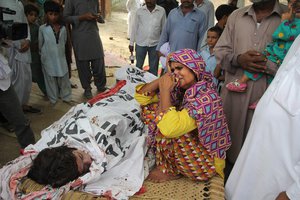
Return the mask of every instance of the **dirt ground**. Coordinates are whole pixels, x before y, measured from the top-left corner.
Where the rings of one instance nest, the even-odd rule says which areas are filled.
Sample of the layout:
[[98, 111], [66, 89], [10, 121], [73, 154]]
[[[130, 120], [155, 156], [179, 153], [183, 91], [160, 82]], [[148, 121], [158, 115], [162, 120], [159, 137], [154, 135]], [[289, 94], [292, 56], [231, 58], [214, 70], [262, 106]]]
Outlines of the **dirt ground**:
[[[112, 12], [110, 19], [106, 19], [106, 24], [99, 24], [100, 34], [105, 52], [105, 63], [108, 68], [106, 69], [107, 75], [107, 86], [111, 86], [114, 85], [115, 81], [113, 74], [115, 69], [114, 66], [122, 66], [127, 65], [130, 63], [129, 59], [130, 53], [128, 49], [129, 41], [127, 38], [127, 12]], [[30, 101], [30, 104], [36, 107], [41, 108], [43, 112], [41, 115], [27, 114], [27, 116], [31, 121], [31, 126], [37, 139], [39, 139], [41, 131], [50, 125], [68, 111], [72, 105], [67, 105], [61, 102], [54, 106], [51, 106], [49, 102], [45, 101], [41, 93], [37, 88], [36, 84], [33, 85]], [[9, 133], [0, 127], [0, 167], [9, 161], [19, 156], [19, 148], [14, 133]], [[86, 101], [82, 96], [83, 90], [80, 85], [76, 68], [75, 61], [72, 66], [72, 77], [71, 81], [79, 86], [78, 89], [72, 90], [74, 104], [80, 103]], [[218, 5], [228, 2], [226, 0], [213, 0], [216, 9]], [[148, 61], [146, 60], [144, 65], [147, 65]], [[96, 90], [92, 92], [96, 95]]]
[[[129, 63], [129, 54], [128, 46], [129, 42], [126, 37], [127, 25], [126, 23], [127, 19], [127, 13], [121, 12], [113, 13], [110, 20], [106, 20], [106, 24], [99, 24], [100, 34], [105, 51], [105, 58], [106, 66], [122, 66]], [[37, 141], [40, 137], [41, 131], [50, 125], [68, 111], [72, 105], [67, 105], [62, 102], [58, 102], [55, 106], [51, 105], [48, 100], [47, 102], [35, 83], [33, 85], [29, 104], [42, 110], [42, 114], [25, 114], [30, 119], [32, 128]], [[11, 133], [0, 127], [0, 167], [9, 161], [19, 156], [19, 146], [17, 142], [15, 134]], [[72, 82], [77, 84], [78, 88], [72, 90], [72, 96], [73, 104], [81, 103], [87, 100], [82, 97], [83, 90], [80, 86], [74, 58], [73, 60], [72, 71]], [[115, 82], [113, 75], [115, 68], [107, 68], [107, 84], [110, 88]], [[97, 93], [93, 91], [94, 95]]]
[[[99, 25], [100, 31], [100, 35], [106, 55], [105, 62], [106, 62], [106, 66], [112, 66], [115, 64], [119, 64], [117, 63], [123, 64], [123, 61], [126, 61], [126, 63], [130, 63], [130, 62], [129, 58], [130, 54], [128, 47], [129, 43], [129, 40], [127, 40], [127, 13], [123, 12], [112, 12], [111, 18], [106, 20], [105, 24], [101, 24]], [[119, 56], [116, 59], [116, 57], [112, 59], [111, 54], [115, 56]]]
[[[108, 68], [106, 68], [107, 80], [107, 86], [110, 87], [114, 85], [115, 81], [113, 74], [116, 69], [114, 66], [121, 66], [128, 65], [130, 62], [129, 58], [130, 54], [128, 47], [129, 43], [127, 39], [127, 12], [122, 12], [112, 12], [110, 19], [106, 19], [105, 24], [99, 24], [99, 30], [105, 53], [105, 63]], [[40, 108], [43, 112], [41, 115], [31, 114], [25, 114], [30, 119], [32, 128], [35, 134], [36, 140], [40, 138], [41, 131], [57, 120], [70, 109], [72, 105], [67, 105], [61, 102], [57, 103], [55, 106], [51, 105], [48, 100], [47, 102], [35, 84], [33, 84], [30, 100], [30, 105]], [[19, 156], [19, 147], [14, 133], [10, 133], [0, 127], [0, 167], [9, 161]], [[72, 82], [78, 85], [77, 89], [72, 90], [72, 99], [75, 104], [87, 101], [82, 96], [83, 90], [80, 85], [76, 68], [75, 62], [73, 62], [72, 69]], [[95, 88], [93, 91], [94, 95], [96, 94]], [[146, 60], [145, 65], [149, 62]], [[221, 2], [225, 0], [217, 0]]]

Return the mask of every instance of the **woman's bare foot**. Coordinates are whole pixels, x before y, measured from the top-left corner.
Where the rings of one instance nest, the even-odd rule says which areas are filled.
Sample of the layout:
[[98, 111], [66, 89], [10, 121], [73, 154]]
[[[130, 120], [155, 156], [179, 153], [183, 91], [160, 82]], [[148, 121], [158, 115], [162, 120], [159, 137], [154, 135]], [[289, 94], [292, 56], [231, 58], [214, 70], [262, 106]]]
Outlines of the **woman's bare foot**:
[[150, 170], [149, 177], [148, 175], [147, 180], [152, 181], [150, 182], [160, 183], [172, 180], [175, 180], [181, 178], [181, 175], [174, 176], [166, 173], [164, 173], [161, 171], [160, 171], [158, 167], [155, 167], [151, 172]]

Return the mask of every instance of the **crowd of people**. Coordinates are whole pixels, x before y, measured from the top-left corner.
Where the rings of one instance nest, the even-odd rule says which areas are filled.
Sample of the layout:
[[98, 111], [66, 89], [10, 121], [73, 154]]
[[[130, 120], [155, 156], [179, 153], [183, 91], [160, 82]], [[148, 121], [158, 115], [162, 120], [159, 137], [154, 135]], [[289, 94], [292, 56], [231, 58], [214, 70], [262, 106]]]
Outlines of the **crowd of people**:
[[[299, 125], [299, 105], [298, 101], [300, 36], [300, 0], [288, 0], [287, 6], [276, 0], [250, 0], [252, 4], [237, 9], [237, 1], [230, 1], [215, 8], [211, 0], [183, 0], [179, 2], [171, 0], [127, 0], [128, 20], [127, 38], [129, 42], [128, 50], [136, 55], [136, 69], [128, 68], [125, 77], [132, 90], [114, 89], [107, 91], [106, 84], [104, 53], [97, 24], [101, 17], [98, 0], [70, 0], [60, 1], [50, 0], [43, 2], [29, 0], [23, 4], [17, 0], [0, 0], [0, 6], [17, 10], [18, 15], [13, 16], [14, 20], [28, 23], [28, 38], [6, 43], [6, 59], [1, 53], [0, 113], [4, 119], [13, 124], [21, 149], [35, 142], [33, 133], [23, 111], [39, 112], [39, 110], [28, 105], [32, 80], [37, 83], [44, 95], [54, 104], [61, 98], [65, 102], [71, 102], [72, 85], [70, 81], [70, 40], [74, 51], [79, 77], [86, 99], [92, 99], [91, 77], [100, 95], [95, 105], [101, 107], [114, 102], [114, 95], [121, 96], [126, 102], [133, 101], [137, 103], [129, 112], [137, 112], [138, 120], [133, 120], [127, 127], [136, 127], [128, 132], [137, 134], [146, 154], [135, 158], [138, 164], [142, 159], [153, 162], [147, 179], [154, 182], [163, 182], [173, 180], [184, 176], [196, 181], [206, 181], [216, 175], [224, 178], [226, 198], [231, 200], [248, 199], [274, 199], [279, 200], [300, 199], [299, 145], [297, 145]], [[108, 156], [108, 160], [99, 162], [93, 150], [59, 142], [52, 144], [29, 148], [39, 151], [28, 174], [30, 178], [41, 184], [49, 184], [55, 187], [61, 187], [89, 173], [94, 173], [92, 165], [104, 167], [101, 173], [125, 162], [119, 156], [122, 152], [127, 156], [134, 156], [125, 146], [127, 139], [130, 145], [136, 142], [123, 136], [124, 124], [119, 123], [98, 140], [100, 132], [92, 140], [93, 131], [83, 126], [75, 130], [60, 129], [57, 134], [67, 135], [63, 139], [67, 141], [71, 134], [89, 133], [88, 142], [81, 137], [82, 143], [94, 143]], [[91, 104], [89, 108], [75, 107], [79, 113], [85, 113], [90, 123], [94, 125], [96, 107]], [[133, 119], [126, 114], [114, 111], [113, 107], [104, 108], [111, 112], [109, 118], [102, 118], [110, 122], [111, 117]], [[61, 123], [66, 126], [81, 118], [76, 115], [65, 115]], [[147, 73], [143, 71], [144, 61], [148, 53], [149, 69]], [[163, 72], [159, 77], [158, 70], [159, 63], [163, 66]], [[60, 160], [61, 163], [47, 161], [47, 157]], [[18, 108], [14, 113], [8, 105]], [[93, 113], [93, 118], [89, 118], [88, 112]], [[49, 167], [54, 174], [48, 174]], [[68, 169], [65, 165], [73, 169], [67, 173]], [[97, 128], [105, 126], [97, 124]]]

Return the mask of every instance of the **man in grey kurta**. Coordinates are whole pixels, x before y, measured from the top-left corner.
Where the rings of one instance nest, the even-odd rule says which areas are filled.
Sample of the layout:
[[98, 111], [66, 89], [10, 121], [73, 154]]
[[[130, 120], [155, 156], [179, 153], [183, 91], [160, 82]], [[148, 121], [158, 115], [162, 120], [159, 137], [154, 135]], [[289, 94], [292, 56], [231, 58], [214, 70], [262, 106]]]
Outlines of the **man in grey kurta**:
[[97, 21], [99, 10], [99, 4], [98, 0], [66, 0], [64, 10], [64, 18], [66, 22], [72, 24], [72, 40], [78, 72], [80, 80], [82, 86], [85, 91], [84, 93], [85, 97], [89, 99], [92, 98], [91, 87], [90, 85], [92, 76], [94, 77], [94, 83], [97, 88], [98, 92], [102, 92], [105, 90], [106, 80], [105, 68], [104, 59], [104, 53], [102, 43], [99, 34], [99, 30], [97, 25]]
[[156, 48], [157, 52], [164, 43], [169, 42], [171, 52], [181, 49], [186, 48], [194, 49], [196, 51], [200, 49], [201, 43], [206, 30], [207, 30], [207, 23], [206, 16], [203, 12], [196, 8], [194, 8], [193, 0], [181, 0], [181, 5], [178, 7], [173, 9], [169, 14], [165, 25], [161, 34], [160, 41]]
[[[265, 74], [262, 78], [256, 81], [249, 81], [247, 89], [245, 93], [240, 93], [232, 92], [223, 87], [221, 94], [223, 101], [225, 114], [227, 118], [229, 129], [231, 133], [232, 145], [227, 153], [227, 160], [230, 164], [234, 164], [246, 137], [247, 132], [251, 122], [254, 111], [248, 109], [249, 105], [260, 99], [267, 87], [266, 74], [276, 74], [276, 67], [269, 65], [270, 62], [261, 54], [267, 43], [271, 42], [273, 33], [281, 21], [281, 14], [286, 11], [286, 7], [278, 3], [278, 0], [251, 0], [258, 3], [236, 10], [230, 15], [224, 30], [219, 40], [214, 49], [217, 61], [225, 71], [225, 85], [229, 82], [237, 79], [242, 76], [244, 68], [253, 71], [265, 72]], [[257, 15], [258, 12], [264, 15]]]

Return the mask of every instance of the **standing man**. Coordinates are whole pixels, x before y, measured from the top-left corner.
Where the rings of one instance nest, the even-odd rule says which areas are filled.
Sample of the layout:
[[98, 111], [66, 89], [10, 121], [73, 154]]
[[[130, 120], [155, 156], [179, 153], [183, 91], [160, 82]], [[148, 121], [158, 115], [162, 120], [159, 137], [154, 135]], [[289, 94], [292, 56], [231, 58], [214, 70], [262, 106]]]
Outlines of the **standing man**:
[[[276, 73], [277, 67], [272, 66], [262, 53], [267, 43], [271, 42], [273, 33], [281, 21], [281, 14], [287, 10], [286, 6], [282, 5], [276, 0], [251, 0], [254, 4], [234, 11], [229, 17], [224, 30], [219, 40], [214, 49], [217, 62], [225, 71], [225, 85], [229, 82], [237, 79], [242, 76], [244, 69], [254, 72], [263, 72], [267, 74], [272, 74]], [[247, 91], [243, 93], [230, 92], [225, 86], [220, 93], [223, 100], [224, 110], [229, 126], [232, 141], [232, 145], [227, 154], [227, 159], [225, 175], [229, 174], [233, 164], [234, 164], [246, 137], [252, 118], [254, 111], [248, 108], [251, 104], [259, 99], [264, 93], [267, 87], [267, 75], [256, 81], [249, 81]]]
[[173, 9], [177, 7], [178, 7], [178, 3], [177, 0], [157, 0], [157, 5], [159, 5], [165, 9], [166, 15], [167, 17], [169, 13], [172, 9]]
[[10, 124], [14, 126], [15, 133], [17, 137], [18, 142], [22, 150], [23, 149], [30, 144], [34, 144], [35, 140], [34, 135], [30, 126], [30, 121], [26, 118], [24, 114], [19, 100], [13, 86], [11, 84], [11, 77], [12, 71], [8, 64], [7, 60], [4, 57], [1, 51], [0, 58], [0, 112], [8, 122]]
[[259, 102], [257, 107], [245, 142], [226, 185], [226, 199], [235, 200], [296, 200], [300, 199], [300, 147], [299, 143], [300, 139], [300, 103], [299, 98], [300, 78], [300, 36], [298, 36], [289, 50], [273, 81]]
[[213, 3], [209, 0], [195, 0], [194, 2], [195, 6], [206, 14], [208, 28], [212, 27], [216, 24], [214, 24], [214, 20], [215, 14], [214, 7]]
[[129, 41], [133, 28], [133, 26], [134, 22], [137, 9], [141, 7], [142, 5], [141, 0], [127, 0], [126, 4], [126, 8], [128, 12], [128, 17], [127, 22], [128, 26], [127, 33], [127, 38]]
[[[30, 62], [31, 64], [30, 41], [30, 32], [29, 27], [27, 24], [28, 33], [27, 38], [10, 42], [7, 49], [8, 55], [9, 66], [11, 67], [12, 71], [11, 81], [15, 91], [22, 106], [24, 112], [33, 113], [41, 113], [41, 110], [33, 107], [29, 105], [29, 101], [30, 97], [32, 82], [32, 76]], [[24, 8], [22, 2], [18, 0], [0, 0], [0, 7], [4, 8], [8, 8], [15, 11], [17, 13], [13, 15], [3, 13], [3, 20], [11, 20], [15, 22], [24, 23], [28, 24], [26, 16], [24, 12]]]
[[188, 48], [196, 50], [200, 50], [202, 40], [206, 30], [207, 30], [206, 16], [203, 12], [198, 9], [194, 7], [193, 0], [181, 0], [181, 5], [170, 12], [165, 25], [162, 32], [159, 43], [156, 49], [158, 51], [159, 57], [163, 55], [159, 50], [164, 43], [169, 42], [171, 52], [181, 49]]
[[136, 45], [136, 59], [137, 61], [136, 66], [141, 69], [142, 69], [146, 55], [148, 52], [149, 68], [150, 66], [149, 72], [157, 76], [158, 68], [158, 57], [156, 53], [156, 48], [164, 25], [166, 20], [166, 16], [164, 8], [160, 6], [156, 5], [156, 0], [145, 0], [146, 5], [138, 9], [136, 15], [134, 22], [133, 29], [132, 33], [130, 37], [130, 42], [129, 49], [132, 53], [134, 49], [134, 42]]
[[63, 11], [66, 22], [72, 24], [72, 39], [76, 62], [77, 67], [80, 81], [82, 86], [84, 90], [84, 96], [88, 99], [92, 98], [91, 79], [93, 75], [94, 83], [98, 92], [102, 92], [106, 90], [106, 78], [104, 58], [104, 53], [102, 43], [99, 34], [99, 30], [97, 24], [97, 20], [100, 16], [99, 9], [99, 4], [98, 0], [66, 0], [65, 3], [64, 11]]

